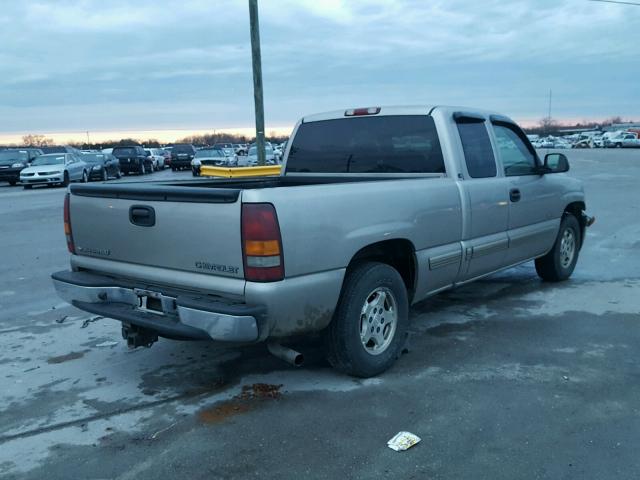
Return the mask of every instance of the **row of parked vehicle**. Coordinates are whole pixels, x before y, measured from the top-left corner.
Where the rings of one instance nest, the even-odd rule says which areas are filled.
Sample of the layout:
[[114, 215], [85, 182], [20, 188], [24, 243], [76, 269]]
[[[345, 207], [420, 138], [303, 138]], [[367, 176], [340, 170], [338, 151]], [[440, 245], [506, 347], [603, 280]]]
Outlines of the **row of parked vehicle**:
[[145, 149], [139, 146], [125, 146], [102, 150], [89, 150], [81, 151], [71, 146], [61, 146], [57, 147], [25, 148], [8, 149], [0, 151], [0, 181], [4, 181], [13, 186], [20, 184], [27, 190], [37, 185], [55, 185], [66, 186], [71, 182], [106, 181], [113, 178], [119, 178], [123, 175], [134, 174], [143, 175], [166, 168], [170, 163], [170, 153], [162, 149]]
[[[184, 170], [191, 170], [194, 176], [200, 176], [200, 165], [227, 166], [255, 166], [258, 162], [256, 145], [219, 143], [212, 146], [198, 147], [191, 144], [177, 144], [163, 148], [146, 148], [137, 145], [121, 146], [99, 150], [79, 150], [70, 146], [63, 146], [32, 148], [16, 148], [0, 150], [0, 182], [4, 181], [13, 186], [20, 184], [26, 189], [30, 189], [35, 185], [58, 185], [65, 186], [72, 182], [105, 181], [131, 174], [144, 175], [170, 167], [173, 171]], [[285, 145], [266, 143], [266, 163], [272, 165], [281, 163]]]
[[[245, 167], [250, 166], [256, 166], [258, 162], [257, 146], [255, 144], [249, 145], [245, 150], [236, 150], [232, 144], [215, 144], [215, 145], [197, 149], [193, 147], [190, 163], [191, 172], [195, 176], [199, 176], [202, 165], [203, 166]], [[267, 165], [276, 165], [281, 163], [286, 143], [279, 144], [265, 143], [265, 160]], [[173, 152], [177, 148], [182, 146], [173, 146]]]
[[587, 132], [560, 137], [552, 136], [540, 137], [536, 135], [528, 135], [533, 146], [537, 148], [551, 148], [555, 149], [578, 148], [640, 148], [640, 130], [632, 129], [627, 130], [622, 130], [606, 132]]

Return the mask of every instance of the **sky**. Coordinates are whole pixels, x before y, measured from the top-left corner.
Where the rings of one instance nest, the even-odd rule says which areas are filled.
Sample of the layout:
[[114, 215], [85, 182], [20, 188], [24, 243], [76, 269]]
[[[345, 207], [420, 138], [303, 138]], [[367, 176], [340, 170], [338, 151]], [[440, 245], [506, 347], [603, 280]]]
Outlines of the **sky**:
[[[287, 132], [302, 115], [336, 109], [376, 105], [454, 104], [500, 111], [529, 126], [547, 115], [549, 93], [552, 89], [552, 117], [562, 121], [619, 117], [640, 120], [640, 7], [573, 0], [259, 0], [266, 124], [266, 131]], [[87, 130], [94, 139], [134, 133], [150, 138], [185, 136], [194, 131], [233, 130], [251, 131], [254, 121], [248, 1], [244, 0], [45, 0], [0, 0], [0, 141], [14, 140], [29, 132], [85, 140]]]

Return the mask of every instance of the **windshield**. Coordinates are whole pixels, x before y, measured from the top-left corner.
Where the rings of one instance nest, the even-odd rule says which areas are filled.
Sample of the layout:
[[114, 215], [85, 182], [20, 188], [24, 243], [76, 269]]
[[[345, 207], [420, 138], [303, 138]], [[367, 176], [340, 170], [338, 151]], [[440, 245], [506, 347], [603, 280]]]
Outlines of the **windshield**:
[[86, 154], [82, 155], [82, 160], [86, 162], [86, 163], [97, 164], [101, 164], [105, 162], [107, 156], [104, 154]]
[[38, 157], [32, 162], [32, 166], [51, 165], [64, 164], [65, 160], [65, 155], [60, 155], [53, 154], [49, 155], [43, 155]]
[[14, 150], [10, 151], [0, 151], [0, 164], [11, 164], [17, 162], [25, 162], [28, 160], [28, 156], [27, 151], [21, 151]]
[[203, 149], [205, 150], [200, 150], [195, 154], [195, 158], [214, 157], [224, 157], [224, 155], [221, 150], [213, 149]]

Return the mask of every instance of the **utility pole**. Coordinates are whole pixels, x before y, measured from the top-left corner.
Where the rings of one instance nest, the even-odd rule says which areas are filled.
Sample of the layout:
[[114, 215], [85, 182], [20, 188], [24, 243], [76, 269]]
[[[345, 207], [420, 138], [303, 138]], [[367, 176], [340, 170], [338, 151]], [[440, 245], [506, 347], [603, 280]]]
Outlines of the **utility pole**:
[[552, 91], [550, 88], [549, 95], [548, 113], [547, 120], [547, 135], [551, 127], [551, 115], [552, 95]]
[[258, 165], [265, 166], [265, 139], [263, 94], [261, 64], [261, 56], [259, 30], [258, 9], [257, 0], [249, 0], [250, 26], [250, 30], [252, 54], [254, 94], [256, 133], [256, 144], [258, 156]]
[[90, 145], [91, 141], [90, 143], [89, 131], [86, 131], [87, 139], [87, 144]]

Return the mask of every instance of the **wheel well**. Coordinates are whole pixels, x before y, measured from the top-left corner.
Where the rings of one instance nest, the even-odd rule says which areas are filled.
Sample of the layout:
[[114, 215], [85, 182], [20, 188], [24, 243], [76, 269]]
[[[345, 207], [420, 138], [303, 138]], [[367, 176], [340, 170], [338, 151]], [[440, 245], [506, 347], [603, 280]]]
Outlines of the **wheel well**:
[[586, 232], [586, 218], [583, 213], [586, 209], [585, 203], [581, 201], [569, 203], [565, 208], [564, 213], [568, 213], [576, 217], [580, 225], [581, 234], [580, 237], [580, 249], [584, 241], [584, 237]]
[[415, 248], [409, 240], [403, 239], [394, 239], [379, 242], [367, 246], [358, 251], [351, 260], [347, 268], [350, 269], [356, 264], [365, 261], [375, 261], [388, 264], [396, 269], [401, 276], [406, 286], [410, 302], [415, 289], [416, 270]]

